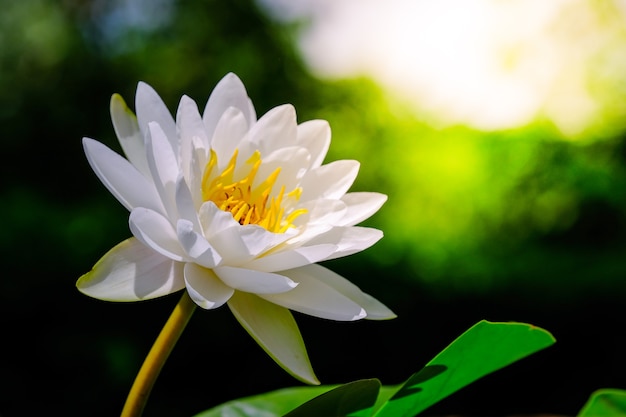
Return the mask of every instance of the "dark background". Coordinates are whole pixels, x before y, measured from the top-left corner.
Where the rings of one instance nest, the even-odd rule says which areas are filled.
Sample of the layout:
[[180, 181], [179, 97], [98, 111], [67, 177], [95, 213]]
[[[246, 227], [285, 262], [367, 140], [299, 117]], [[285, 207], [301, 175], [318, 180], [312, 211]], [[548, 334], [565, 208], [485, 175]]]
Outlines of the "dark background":
[[[119, 151], [107, 112], [110, 95], [119, 91], [132, 106], [136, 82], [142, 80], [154, 86], [173, 111], [181, 94], [191, 95], [202, 107], [211, 89], [230, 70], [242, 77], [260, 115], [275, 105], [291, 101], [298, 110], [299, 120], [327, 118], [335, 129], [330, 159], [352, 158], [350, 145], [340, 145], [342, 131], [335, 126], [333, 107], [355, 109], [354, 123], [379, 127], [363, 139], [370, 155], [374, 155], [373, 138], [386, 134], [386, 113], [371, 116], [363, 97], [376, 101], [381, 92], [370, 80], [321, 81], [309, 74], [299, 58], [292, 39], [295, 28], [275, 23], [250, 1], [157, 2], [139, 12], [119, 6], [124, 2], [4, 0], [0, 20], [0, 136], [3, 142], [0, 169], [1, 250], [4, 268], [0, 281], [0, 413], [3, 417], [46, 415], [106, 416], [118, 414], [141, 362], [178, 299], [178, 295], [132, 304], [107, 303], [82, 296], [73, 285], [109, 248], [129, 236], [126, 212], [106, 191], [88, 167], [80, 141], [83, 136], [94, 137]], [[522, 199], [544, 183], [564, 182], [577, 190], [576, 215], [563, 226], [525, 232], [525, 217], [477, 224], [485, 232], [482, 242], [463, 252], [450, 245], [448, 267], [434, 280], [411, 248], [428, 236], [412, 235], [413, 242], [390, 231], [382, 242], [367, 252], [326, 264], [392, 308], [399, 318], [386, 322], [336, 323], [296, 314], [316, 373], [323, 383], [340, 383], [377, 376], [385, 384], [399, 383], [422, 366], [462, 332], [481, 319], [529, 322], [553, 332], [558, 344], [479, 381], [432, 408], [427, 414], [496, 415], [549, 412], [574, 415], [594, 390], [605, 387], [626, 388], [624, 345], [626, 280], [625, 177], [626, 142], [621, 134], [583, 147], [549, 138], [532, 139], [543, 157], [512, 192], [511, 200]], [[160, 376], [146, 410], [146, 416], [189, 416], [231, 399], [298, 384], [267, 357], [224, 307], [215, 311], [197, 311]], [[389, 211], [398, 195], [382, 169], [372, 174], [364, 163], [361, 181], [355, 187], [390, 193]], [[610, 169], [587, 172], [575, 169], [580, 160], [610, 161]], [[517, 132], [467, 133], [504, 149], [500, 138]], [[406, 190], [405, 198], [421, 199], [418, 190]], [[367, 223], [386, 230], [380, 216]]]

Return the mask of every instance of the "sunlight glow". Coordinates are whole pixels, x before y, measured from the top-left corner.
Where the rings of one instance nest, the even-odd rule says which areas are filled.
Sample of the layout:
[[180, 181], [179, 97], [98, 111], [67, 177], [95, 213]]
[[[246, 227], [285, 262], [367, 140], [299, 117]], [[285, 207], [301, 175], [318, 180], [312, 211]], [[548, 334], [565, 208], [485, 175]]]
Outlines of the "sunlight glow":
[[396, 0], [383, 2], [374, 0], [333, 0], [289, 2], [285, 0], [262, 0], [263, 4], [278, 18], [290, 21], [299, 20], [307, 22], [299, 37], [302, 54], [316, 75], [327, 78], [343, 78], [363, 75], [372, 77], [401, 99], [413, 104], [422, 118], [435, 125], [467, 124], [480, 129], [491, 130], [522, 126], [541, 118], [550, 120], [567, 136], [576, 136], [595, 123], [607, 111], [605, 107], [615, 93], [610, 91], [625, 78], [603, 80], [604, 91], [590, 87], [597, 73], [606, 73], [604, 66], [611, 66], [614, 75], [626, 73], [626, 20], [622, 9], [611, 1], [591, 3], [580, 0], [511, 0], [506, 2], [494, 0], [443, 0], [435, 2], [420, 0]]

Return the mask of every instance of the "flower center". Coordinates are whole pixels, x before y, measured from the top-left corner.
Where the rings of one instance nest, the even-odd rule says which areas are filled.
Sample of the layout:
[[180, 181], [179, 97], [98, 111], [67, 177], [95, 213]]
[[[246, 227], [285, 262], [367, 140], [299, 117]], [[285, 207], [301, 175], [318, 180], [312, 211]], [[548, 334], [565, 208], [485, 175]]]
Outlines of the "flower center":
[[299, 216], [305, 213], [305, 209], [292, 210], [294, 203], [298, 201], [303, 190], [298, 186], [286, 194], [284, 184], [280, 189], [279, 193], [269, 198], [280, 172], [280, 167], [276, 168], [265, 180], [253, 187], [255, 178], [262, 162], [260, 152], [256, 151], [246, 162], [250, 167], [247, 173], [242, 178], [235, 180], [235, 172], [238, 153], [236, 149], [228, 164], [222, 172], [217, 173], [213, 172], [217, 166], [217, 156], [213, 149], [204, 171], [202, 181], [202, 196], [204, 201], [213, 201], [220, 209], [231, 213], [234, 219], [242, 225], [255, 224], [260, 226], [271, 232], [282, 233], [293, 226], [293, 221]]

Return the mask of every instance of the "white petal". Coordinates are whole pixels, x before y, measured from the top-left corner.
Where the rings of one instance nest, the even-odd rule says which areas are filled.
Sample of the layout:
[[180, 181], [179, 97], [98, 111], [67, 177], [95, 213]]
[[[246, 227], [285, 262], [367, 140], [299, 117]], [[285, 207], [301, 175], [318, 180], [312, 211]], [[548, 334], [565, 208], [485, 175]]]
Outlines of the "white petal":
[[298, 145], [308, 149], [311, 155], [310, 168], [317, 168], [321, 165], [329, 149], [331, 138], [331, 131], [329, 123], [324, 120], [311, 120], [298, 125], [297, 132]]
[[176, 232], [170, 222], [163, 216], [151, 210], [139, 207], [132, 210], [129, 219], [129, 226], [134, 236], [146, 245], [165, 256], [173, 260], [180, 261], [185, 261], [184, 252], [180, 245]]
[[287, 240], [295, 235], [297, 231], [289, 230], [284, 233], [272, 233], [261, 227], [256, 225], [248, 225], [246, 226], [237, 226], [235, 230], [238, 232], [247, 249], [247, 252], [254, 256], [257, 256], [271, 249]]
[[146, 177], [150, 179], [151, 175], [147, 164], [144, 140], [136, 116], [128, 107], [123, 98], [119, 94], [115, 94], [111, 97], [110, 106], [110, 113], [114, 129], [124, 152], [129, 161]]
[[330, 163], [308, 172], [302, 181], [302, 185], [303, 193], [301, 197], [302, 202], [318, 198], [339, 199], [346, 193], [356, 178], [359, 169], [359, 165], [358, 161], [350, 160], [338, 160]]
[[192, 223], [186, 220], [180, 219], [177, 224], [177, 231], [178, 239], [182, 247], [189, 257], [196, 263], [206, 268], [212, 268], [219, 264], [222, 258], [203, 236], [195, 231]]
[[226, 229], [238, 227], [239, 223], [235, 221], [231, 213], [221, 210], [212, 201], [208, 201], [203, 203], [198, 214], [202, 226], [204, 231], [204, 235], [208, 238], [210, 238]]
[[343, 277], [326, 268], [319, 265], [309, 265], [304, 267], [284, 272], [293, 279], [300, 283], [296, 290], [300, 288], [307, 281], [314, 280], [325, 284], [349, 298], [357, 304], [364, 308], [367, 313], [366, 319], [379, 320], [395, 318], [396, 316], [391, 310], [368, 294], [363, 292], [355, 285]]
[[149, 130], [146, 136], [146, 147], [148, 164], [152, 174], [156, 188], [160, 196], [169, 218], [173, 220], [177, 218], [178, 214], [175, 205], [176, 183], [180, 173], [176, 156], [169, 144], [161, 127], [156, 123], [150, 122], [148, 126]]
[[202, 231], [199, 220], [198, 215], [195, 209], [193, 198], [182, 174], [178, 179], [176, 185], [176, 206], [179, 217], [192, 223], [194, 230], [198, 232]]
[[147, 247], [133, 237], [122, 242], [113, 248], [98, 261], [91, 271], [81, 277], [77, 282], [77, 288], [83, 293], [89, 296], [108, 301], [135, 301], [160, 297], [178, 291], [184, 287], [183, 272], [183, 264], [167, 258]]
[[360, 305], [366, 310], [367, 314], [366, 319], [371, 320], [385, 320], [392, 319], [397, 317], [395, 313], [386, 306], [376, 299], [367, 293], [362, 292], [358, 295], [355, 293], [349, 296], [352, 299]]
[[83, 146], [89, 163], [96, 174], [106, 187], [129, 211], [136, 207], [144, 207], [149, 208], [158, 212], [165, 213], [162, 203], [154, 185], [132, 165], [125, 159], [102, 144], [92, 139], [87, 138], [83, 138]]
[[309, 165], [310, 155], [308, 151], [304, 148], [291, 146], [282, 148], [274, 151], [264, 158], [255, 178], [253, 185], [255, 187], [267, 179], [267, 177], [271, 174], [278, 168], [280, 168], [280, 172], [273, 190], [273, 195], [277, 195], [284, 184], [285, 192], [289, 192], [299, 185], [300, 181], [305, 174]]
[[190, 178], [189, 176], [188, 182], [196, 209], [199, 209], [203, 202], [202, 195], [202, 178], [207, 162], [207, 150], [201, 142], [201, 138], [195, 137], [192, 140], [193, 154], [192, 152], [191, 166], [189, 172]]
[[218, 156], [218, 164], [217, 169], [221, 171], [226, 167], [229, 162], [231, 157], [238, 146], [241, 140], [245, 135], [248, 129], [248, 124], [242, 111], [234, 107], [229, 107], [223, 114], [216, 126], [211, 141], [211, 148], [215, 151]]
[[347, 211], [344, 216], [338, 224], [341, 226], [353, 226], [368, 218], [378, 211], [382, 205], [386, 202], [387, 196], [383, 194], [371, 192], [352, 192], [344, 195], [341, 199], [347, 206]]
[[256, 120], [256, 114], [242, 82], [235, 74], [230, 73], [221, 79], [214, 89], [209, 98], [203, 113], [203, 121], [209, 138], [212, 137], [218, 122], [226, 110], [230, 107], [234, 107], [242, 111], [247, 121], [247, 126], [251, 126]]
[[272, 109], [260, 118], [250, 129], [249, 135], [250, 141], [260, 150], [262, 157], [277, 149], [288, 146], [295, 146], [297, 137], [297, 126], [295, 109], [291, 104], [286, 104]]
[[180, 148], [178, 157], [180, 162], [180, 165], [186, 180], [190, 180], [193, 154], [194, 150], [193, 141], [194, 137], [205, 144], [207, 148], [209, 141], [207, 137], [204, 125], [196, 104], [192, 99], [187, 96], [183, 96], [179, 104], [176, 118], [180, 141]]
[[186, 263], [184, 270], [184, 277], [188, 292], [193, 301], [201, 307], [205, 309], [213, 309], [219, 307], [228, 301], [235, 291], [223, 283], [210, 269], [206, 269], [192, 263]]
[[174, 119], [162, 100], [153, 88], [144, 82], [139, 82], [137, 87], [135, 107], [139, 126], [144, 136], [148, 130], [148, 123], [153, 122], [158, 123], [165, 134], [172, 149], [174, 154], [178, 155], [178, 139]]
[[[305, 244], [318, 236], [322, 235], [333, 229], [333, 225], [325, 223], [320, 223], [318, 224], [307, 224], [298, 226], [297, 230], [298, 234], [294, 237], [288, 240], [281, 248], [283, 250], [288, 250], [291, 248], [299, 247]], [[330, 243], [328, 242], [316, 242], [319, 243]], [[298, 218], [296, 221], [300, 219]]]
[[293, 310], [317, 317], [334, 320], [343, 321], [351, 321], [361, 319], [366, 316], [366, 312], [364, 308], [347, 296], [338, 291], [333, 287], [317, 279], [314, 275], [307, 273], [308, 270], [301, 271], [301, 268], [281, 272], [287, 274], [296, 282], [298, 282], [298, 286], [291, 291], [280, 294], [273, 294], [259, 295], [263, 298], [271, 302]]
[[[286, 250], [290, 248], [299, 247], [320, 235], [322, 235], [333, 229], [341, 220], [344, 216], [347, 210], [345, 205], [342, 201], [321, 199], [307, 202], [303, 204], [299, 204], [296, 208], [307, 210], [304, 214], [295, 219], [294, 224], [297, 235], [289, 240], [281, 249]], [[319, 242], [322, 243], [330, 243], [328, 242]]]
[[289, 291], [298, 285], [288, 278], [282, 275], [240, 268], [228, 267], [218, 267], [214, 269], [215, 274], [227, 285], [237, 290], [251, 293], [262, 294], [268, 294], [279, 293]]
[[338, 224], [346, 214], [347, 210], [345, 203], [339, 200], [321, 199], [316, 199], [297, 206], [307, 211], [305, 213], [294, 221], [295, 226], [302, 225], [323, 224], [334, 225]]
[[307, 242], [307, 245], [313, 245], [325, 243], [331, 243], [337, 245], [338, 249], [335, 253], [330, 256], [327, 260], [334, 259], [350, 255], [361, 251], [370, 247], [383, 237], [383, 233], [378, 229], [354, 226], [349, 227], [336, 227], [327, 232], [316, 237]]
[[324, 244], [315, 246], [301, 247], [286, 251], [282, 251], [259, 258], [257, 258], [244, 265], [246, 268], [268, 272], [282, 271], [287, 269], [291, 269], [325, 260], [337, 250], [337, 246], [330, 244]]
[[308, 384], [319, 384], [318, 380], [314, 374], [300, 333], [292, 314], [286, 309], [263, 300], [252, 294], [236, 292], [232, 298], [228, 301], [228, 305], [237, 320], [274, 361], [294, 377]]
[[205, 235], [210, 243], [223, 258], [223, 263], [233, 266], [238, 266], [248, 261], [254, 257], [250, 252], [243, 240], [240, 231], [238, 230], [242, 228], [238, 223], [235, 227], [230, 227], [223, 230], [210, 237], [205, 233]]

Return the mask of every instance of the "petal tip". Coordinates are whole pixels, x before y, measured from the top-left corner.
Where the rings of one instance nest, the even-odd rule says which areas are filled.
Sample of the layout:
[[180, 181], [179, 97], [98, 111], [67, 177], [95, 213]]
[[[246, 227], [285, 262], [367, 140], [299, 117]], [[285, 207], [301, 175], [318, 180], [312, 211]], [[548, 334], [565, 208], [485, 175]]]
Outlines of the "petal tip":
[[118, 93], [114, 93], [111, 97], [110, 102], [111, 107], [116, 106], [121, 104], [125, 105], [126, 104], [125, 101], [122, 96]]
[[147, 88], [152, 89], [152, 87], [150, 85], [143, 81], [138, 81], [137, 86], [137, 90], [143, 89]]
[[90, 295], [84, 290], [87, 288], [89, 281], [90, 281], [93, 274], [93, 269], [79, 277], [75, 284], [77, 289], [82, 293], [86, 295]]
[[365, 309], [361, 308], [358, 314], [354, 316], [352, 320], [354, 321], [362, 319], [367, 317], [367, 313]]
[[310, 375], [309, 377], [305, 378], [298, 378], [300, 377], [296, 378], [301, 380], [301, 381], [310, 385], [320, 385], [321, 383], [315, 375]]
[[[377, 311], [373, 313], [368, 313], [366, 319], [371, 320], [389, 320], [397, 318], [397, 316], [394, 312], [387, 308], [383, 305], [378, 307], [378, 311]], [[384, 309], [382, 308], [380, 307], [384, 307]]]

